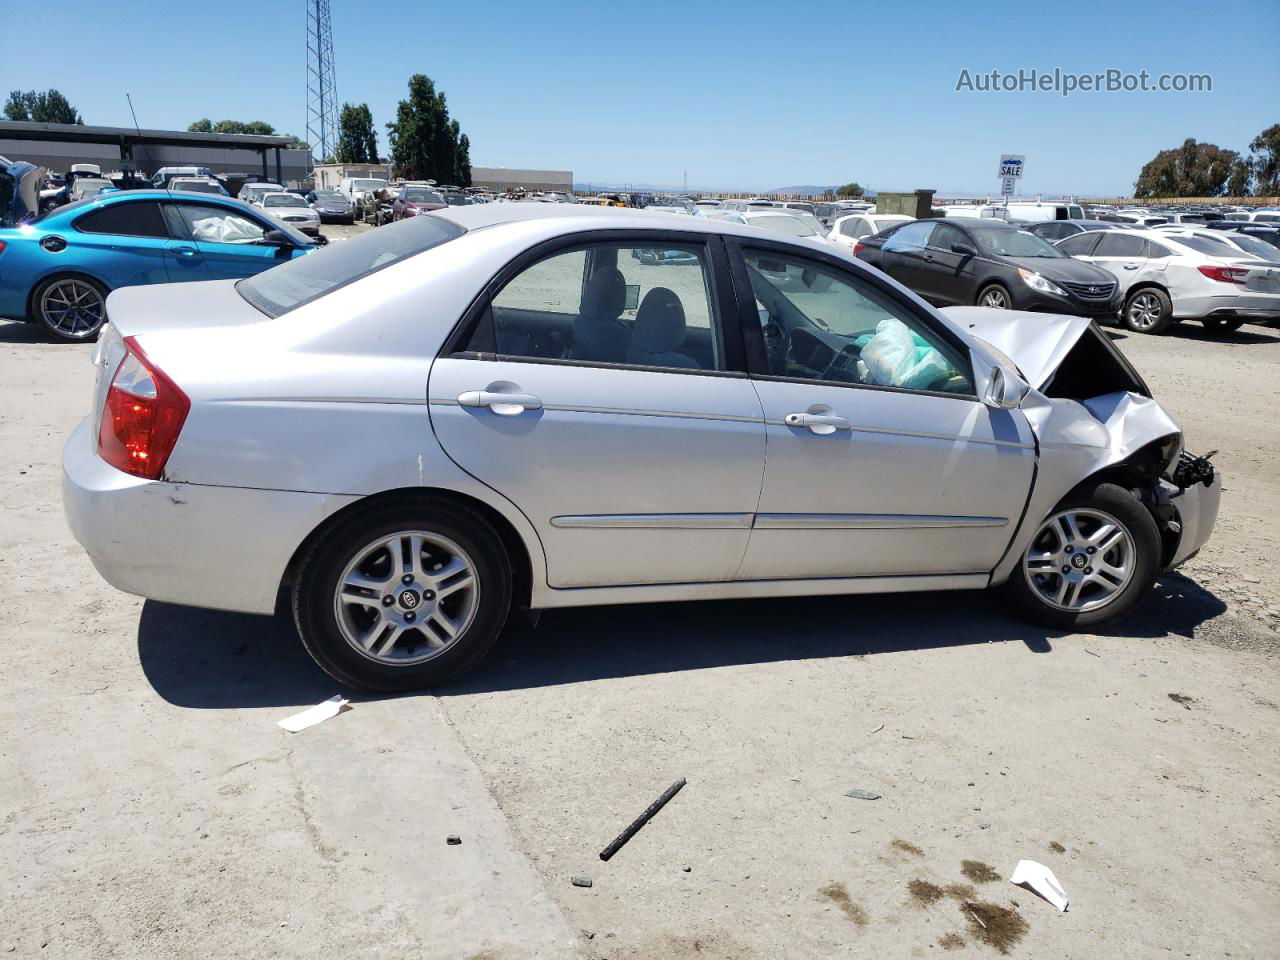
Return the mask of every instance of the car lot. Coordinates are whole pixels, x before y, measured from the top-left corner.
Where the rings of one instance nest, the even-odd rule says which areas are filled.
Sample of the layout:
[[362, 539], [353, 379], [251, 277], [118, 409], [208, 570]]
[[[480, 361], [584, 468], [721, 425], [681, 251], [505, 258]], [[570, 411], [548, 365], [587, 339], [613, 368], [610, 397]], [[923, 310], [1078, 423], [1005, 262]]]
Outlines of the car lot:
[[[45, 343], [33, 327], [0, 323], [0, 468], [9, 485], [0, 530], [0, 643], [9, 684], [0, 750], [0, 861], [10, 879], [0, 903], [0, 948], [27, 957], [228, 955], [252, 941], [261, 955], [417, 955], [447, 957], [810, 957], [870, 953], [927, 956], [950, 933], [968, 942], [964, 955], [997, 955], [954, 897], [920, 906], [909, 883], [962, 884], [961, 860], [983, 861], [1006, 876], [1020, 857], [1049, 863], [1073, 899], [1065, 916], [1003, 881], [952, 891], [968, 903], [1016, 907], [1027, 928], [1013, 952], [1035, 957], [1085, 954], [1104, 936], [1114, 955], [1263, 956], [1280, 933], [1273, 905], [1279, 761], [1270, 745], [1280, 703], [1274, 627], [1280, 622], [1277, 513], [1276, 332], [1254, 327], [1221, 336], [1186, 326], [1163, 339], [1113, 333], [1199, 451], [1214, 448], [1229, 481], [1214, 539], [1182, 573], [1164, 578], [1142, 613], [1103, 636], [1064, 636], [1024, 626], [977, 594], [801, 599], [548, 612], [535, 630], [512, 630], [477, 673], [433, 696], [356, 699], [350, 712], [292, 737], [274, 721], [338, 691], [303, 654], [287, 622], [146, 603], [108, 588], [66, 531], [57, 492], [60, 444], [89, 406], [91, 346]], [[607, 866], [595, 853], [679, 775], [690, 785]], [[876, 802], [843, 797], [852, 786], [883, 794]], [[335, 242], [364, 227], [324, 226]], [[569, 885], [581, 873], [594, 877], [590, 890]]]

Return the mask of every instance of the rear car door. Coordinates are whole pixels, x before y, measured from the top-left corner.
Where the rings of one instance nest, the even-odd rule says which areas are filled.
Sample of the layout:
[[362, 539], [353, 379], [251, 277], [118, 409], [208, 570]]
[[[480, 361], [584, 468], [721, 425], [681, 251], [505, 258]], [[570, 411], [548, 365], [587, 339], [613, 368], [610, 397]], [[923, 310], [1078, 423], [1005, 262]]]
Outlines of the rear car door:
[[926, 290], [932, 279], [927, 276], [925, 256], [935, 223], [922, 221], [908, 224], [890, 234], [881, 245], [880, 268], [901, 283], [928, 299]]
[[749, 367], [766, 416], [767, 461], [757, 514], [740, 579], [982, 574], [991, 570], [1005, 551], [1029, 493], [1035, 461], [1034, 438], [1021, 412], [989, 409], [975, 397], [969, 355], [962, 341], [888, 285], [839, 264], [752, 242], [738, 247], [736, 288], [748, 290], [749, 302], [740, 303]]
[[97, 267], [110, 286], [115, 287], [207, 278], [182, 259], [177, 241], [172, 240], [157, 200], [140, 198], [115, 201], [93, 209], [76, 219], [74, 226], [78, 235], [75, 242], [79, 250], [101, 255], [85, 260]]
[[226, 206], [185, 201], [164, 203], [165, 215], [171, 230], [183, 239], [179, 248], [181, 258], [201, 263], [207, 272], [207, 279], [228, 279], [252, 276], [292, 257], [298, 249], [264, 242], [268, 230], [279, 229], [279, 225], [255, 218]]
[[515, 503], [538, 529], [546, 555], [549, 585], [558, 588], [726, 580], [733, 577], [744, 555], [764, 469], [764, 426], [759, 401], [741, 366], [741, 343], [723, 336], [723, 303], [733, 301], [722, 243], [704, 234], [631, 231], [566, 238], [517, 258], [484, 294], [432, 366], [427, 393], [433, 428], [443, 448], [462, 468]]

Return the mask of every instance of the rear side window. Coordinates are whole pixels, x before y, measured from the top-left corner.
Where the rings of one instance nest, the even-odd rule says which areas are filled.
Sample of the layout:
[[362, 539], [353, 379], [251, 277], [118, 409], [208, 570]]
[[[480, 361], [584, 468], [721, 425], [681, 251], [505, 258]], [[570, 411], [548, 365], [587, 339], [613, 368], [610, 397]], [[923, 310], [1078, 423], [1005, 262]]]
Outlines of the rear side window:
[[160, 238], [168, 238], [169, 234], [158, 203], [153, 201], [132, 201], [112, 204], [93, 211], [79, 218], [75, 223], [76, 229], [85, 233]]
[[335, 244], [308, 255], [296, 258], [238, 283], [237, 290], [246, 301], [268, 316], [277, 317], [372, 273], [461, 236], [466, 231], [451, 222], [431, 216], [420, 216], [368, 232], [339, 244]]
[[1071, 256], [1085, 256], [1089, 255], [1105, 231], [1087, 231], [1064, 239], [1057, 244], [1058, 249], [1062, 252]]
[[1146, 239], [1109, 231], [1103, 234], [1094, 255], [1101, 257], [1146, 257]]

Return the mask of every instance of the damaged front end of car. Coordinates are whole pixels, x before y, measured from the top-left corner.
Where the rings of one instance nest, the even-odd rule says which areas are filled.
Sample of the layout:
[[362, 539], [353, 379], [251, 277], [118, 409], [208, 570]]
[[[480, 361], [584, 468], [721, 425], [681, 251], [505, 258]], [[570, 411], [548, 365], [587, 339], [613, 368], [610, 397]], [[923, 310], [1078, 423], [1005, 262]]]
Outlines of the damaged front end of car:
[[1011, 358], [1030, 388], [1019, 408], [1027, 418], [1036, 437], [1038, 459], [1035, 483], [1008, 551], [992, 575], [993, 584], [1007, 579], [1042, 521], [1072, 490], [1086, 482], [1111, 481], [1129, 490], [1152, 513], [1162, 540], [1161, 570], [1173, 569], [1194, 556], [1209, 538], [1217, 517], [1222, 489], [1222, 476], [1207, 456], [1199, 457], [1185, 452], [1180, 424], [1155, 400], [1139, 374], [1094, 322], [1081, 318], [979, 308], [948, 308], [945, 312], [971, 334]]

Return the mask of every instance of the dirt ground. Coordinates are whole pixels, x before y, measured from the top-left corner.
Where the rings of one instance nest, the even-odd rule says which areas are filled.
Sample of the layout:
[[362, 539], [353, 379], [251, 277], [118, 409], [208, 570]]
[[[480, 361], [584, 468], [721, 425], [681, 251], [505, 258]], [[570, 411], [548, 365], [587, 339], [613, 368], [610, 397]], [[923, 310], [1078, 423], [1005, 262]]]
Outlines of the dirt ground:
[[[0, 325], [0, 669], [5, 679], [0, 724], [0, 956], [77, 958], [318, 957], [595, 958], [1045, 957], [1266, 957], [1280, 941], [1277, 723], [1280, 719], [1279, 619], [1280, 334], [1256, 328], [1217, 338], [1190, 326], [1166, 338], [1127, 336], [1117, 341], [1184, 427], [1191, 450], [1218, 449], [1227, 489], [1215, 538], [1184, 571], [1164, 578], [1141, 613], [1103, 635], [1059, 635], [1021, 625], [984, 594], [802, 599], [553, 611], [534, 629], [511, 630], [477, 672], [435, 696], [354, 699], [349, 712], [293, 737], [274, 722], [339, 690], [305, 658], [287, 622], [168, 606], [121, 595], [102, 582], [62, 523], [58, 461], [62, 441], [89, 406], [89, 347], [48, 344], [21, 324]], [[1065, 915], [1006, 880], [1020, 858], [1050, 865], [1072, 899]], [[607, 864], [597, 852], [679, 776], [689, 785]], [[882, 795], [874, 801], [844, 796], [855, 787]]]

